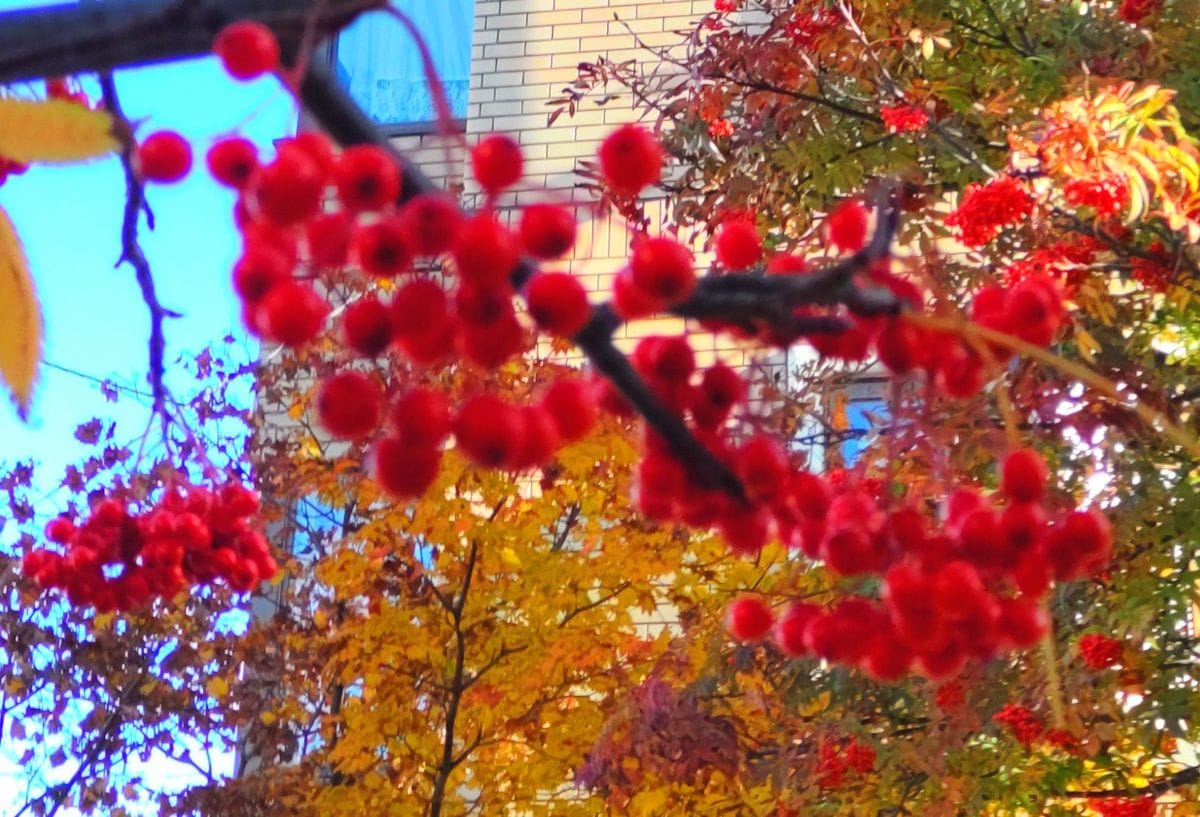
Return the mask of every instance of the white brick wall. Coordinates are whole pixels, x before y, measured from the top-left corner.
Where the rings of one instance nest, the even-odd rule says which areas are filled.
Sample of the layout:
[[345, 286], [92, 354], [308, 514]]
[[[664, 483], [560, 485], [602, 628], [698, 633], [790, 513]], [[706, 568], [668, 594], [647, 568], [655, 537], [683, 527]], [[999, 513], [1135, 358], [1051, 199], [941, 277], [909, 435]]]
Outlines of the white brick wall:
[[[549, 102], [577, 77], [577, 65], [603, 55], [612, 59], [650, 59], [650, 55], [639, 49], [630, 29], [649, 45], [670, 45], [681, 41], [676, 32], [712, 9], [711, 0], [490, 0], [476, 3], [471, 86], [466, 137], [469, 144], [492, 132], [507, 133], [521, 144], [526, 162], [526, 177], [517, 189], [497, 200], [502, 209], [537, 200], [575, 201], [582, 222], [576, 255], [553, 267], [568, 270], [583, 278], [599, 298], [605, 298], [613, 276], [625, 262], [630, 236], [623, 224], [590, 216], [590, 194], [576, 189], [578, 161], [593, 156], [602, 138], [618, 124], [638, 118], [627, 98], [599, 108], [586, 104], [574, 117], [563, 116], [548, 127]], [[446, 165], [444, 146], [437, 137], [415, 136], [397, 138], [397, 144], [419, 162], [427, 173], [451, 189], [463, 191], [467, 205], [478, 204], [478, 196], [465, 172], [465, 161]], [[717, 354], [735, 364], [744, 362], [744, 353], [729, 341], [718, 343], [702, 334], [693, 337], [703, 363]], [[627, 346], [644, 335], [679, 332], [679, 320], [640, 321], [623, 329], [621, 341]], [[663, 209], [660, 205], [650, 207], [655, 224], [662, 222]], [[700, 254], [700, 263], [707, 266], [708, 258]]]

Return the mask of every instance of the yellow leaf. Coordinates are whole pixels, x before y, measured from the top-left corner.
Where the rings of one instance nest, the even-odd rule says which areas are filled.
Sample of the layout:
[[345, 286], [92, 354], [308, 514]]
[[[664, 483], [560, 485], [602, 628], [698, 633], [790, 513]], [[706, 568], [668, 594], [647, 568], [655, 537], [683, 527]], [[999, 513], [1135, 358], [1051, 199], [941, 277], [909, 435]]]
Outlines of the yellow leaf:
[[264, 725], [271, 725], [276, 721], [276, 717], [274, 713], [267, 711], [260, 714], [260, 719]]
[[500, 555], [502, 560], [506, 566], [512, 569], [519, 569], [522, 565], [521, 560], [512, 547], [504, 547], [501, 551]]
[[0, 379], [7, 385], [13, 396], [22, 420], [26, 417], [40, 357], [42, 326], [40, 310], [24, 253], [14, 227], [4, 210], [0, 207]]
[[1095, 355], [1101, 348], [1100, 344], [1096, 341], [1094, 337], [1082, 329], [1078, 329], [1075, 334], [1075, 339], [1081, 356], [1090, 364], [1095, 364]]
[[809, 702], [800, 707], [799, 714], [803, 717], [810, 717], [827, 709], [831, 703], [832, 697], [830, 691], [825, 691]]
[[205, 688], [209, 695], [219, 699], [225, 698], [229, 691], [229, 686], [227, 680], [218, 676], [209, 679], [206, 683]]
[[27, 100], [12, 98], [0, 98], [0, 156], [24, 163], [70, 163], [98, 157], [115, 151], [121, 146], [113, 134], [113, 120], [106, 112], [91, 110], [77, 103], [61, 100]]

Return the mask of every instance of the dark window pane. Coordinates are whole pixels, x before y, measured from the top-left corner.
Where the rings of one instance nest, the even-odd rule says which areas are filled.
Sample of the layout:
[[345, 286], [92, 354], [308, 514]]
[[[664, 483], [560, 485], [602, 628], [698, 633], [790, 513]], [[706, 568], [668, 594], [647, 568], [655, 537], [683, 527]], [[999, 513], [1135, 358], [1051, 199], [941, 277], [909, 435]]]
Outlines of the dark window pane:
[[[437, 117], [432, 95], [425, 73], [420, 52], [405, 26], [388, 14], [376, 12], [364, 15], [338, 36], [335, 59], [338, 78], [373, 120], [382, 125], [402, 125], [435, 122]], [[474, 0], [393, 0], [393, 6], [409, 17], [421, 32], [443, 86], [453, 118], [465, 119], [469, 89]]]

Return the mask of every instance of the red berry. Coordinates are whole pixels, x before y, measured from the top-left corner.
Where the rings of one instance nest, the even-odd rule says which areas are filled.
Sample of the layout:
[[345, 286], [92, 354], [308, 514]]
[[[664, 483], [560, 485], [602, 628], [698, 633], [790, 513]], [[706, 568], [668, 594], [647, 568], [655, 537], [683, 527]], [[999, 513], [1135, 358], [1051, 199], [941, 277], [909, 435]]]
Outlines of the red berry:
[[330, 311], [328, 303], [309, 285], [296, 281], [289, 280], [276, 285], [260, 301], [256, 310], [258, 326], [268, 339], [294, 347], [311, 340], [319, 333]]
[[343, 335], [348, 346], [359, 354], [368, 357], [374, 357], [385, 351], [392, 342], [394, 333], [391, 312], [375, 295], [366, 295], [345, 308], [342, 320]]
[[630, 258], [629, 268], [633, 284], [653, 300], [663, 305], [678, 303], [688, 297], [696, 287], [696, 278], [692, 253], [680, 243], [668, 237], [643, 238], [634, 244]]
[[526, 334], [514, 313], [509, 315], [485, 327], [465, 327], [461, 337], [461, 352], [470, 360], [480, 366], [490, 369], [496, 368], [524, 350], [526, 341]]
[[[875, 680], [883, 682], [896, 682], [909, 672], [914, 656], [910, 649], [891, 632], [881, 633], [870, 639], [866, 653], [861, 660], [861, 667], [864, 673]], [[874, 766], [875, 753], [867, 747], [852, 746], [851, 749], [865, 749], [856, 761], [850, 763], [863, 774]]]
[[581, 283], [570, 273], [553, 272], [536, 274], [527, 282], [525, 290], [529, 313], [540, 328], [549, 333], [566, 337], [574, 336], [586, 323], [591, 311], [586, 291]]
[[698, 424], [706, 428], [713, 428], [723, 423], [728, 417], [733, 408], [745, 398], [746, 386], [740, 375], [731, 367], [723, 363], [716, 363], [704, 372], [700, 383], [694, 395], [691, 407], [692, 416]]
[[613, 306], [618, 315], [625, 320], [630, 320], [649, 315], [663, 308], [666, 304], [648, 292], [639, 287], [633, 280], [632, 273], [629, 268], [624, 268], [614, 277], [612, 289]]
[[737, 452], [735, 461], [738, 473], [741, 478], [749, 498], [753, 501], [769, 501], [775, 498], [786, 489], [786, 479], [789, 469], [787, 459], [781, 446], [773, 439], [763, 434], [758, 434], [751, 437]]
[[684, 384], [695, 369], [695, 355], [686, 337], [648, 337], [641, 340], [635, 349], [633, 360], [635, 367], [648, 379], [670, 384]]
[[354, 256], [365, 272], [371, 276], [391, 278], [410, 269], [412, 262], [412, 255], [405, 238], [405, 233], [398, 217], [392, 216], [355, 229], [352, 241]]
[[1010, 453], [1003, 462], [1002, 470], [1001, 489], [1012, 502], [1036, 502], [1041, 500], [1044, 495], [1049, 475], [1049, 471], [1041, 455], [1032, 449], [1024, 448]]
[[324, 179], [331, 179], [336, 170], [338, 161], [337, 148], [331, 139], [322, 132], [311, 130], [299, 132], [293, 137], [281, 141], [278, 149], [279, 153], [291, 151], [297, 152], [306, 158], [315, 165]]
[[68, 519], [64, 517], [57, 517], [47, 524], [45, 532], [47, 539], [53, 542], [61, 544], [66, 544], [73, 538], [76, 529], [73, 523]]
[[305, 223], [305, 235], [310, 265], [320, 269], [334, 269], [343, 267], [348, 262], [351, 241], [352, 227], [350, 216], [341, 210], [315, 215]]
[[562, 256], [571, 249], [575, 241], [577, 227], [574, 215], [567, 207], [545, 203], [539, 203], [527, 206], [522, 213], [519, 228], [519, 235], [526, 252], [535, 258], [546, 260], [554, 259]]
[[375, 380], [363, 373], [355, 371], [347, 371], [329, 377], [322, 382], [316, 403], [318, 419], [322, 426], [334, 436], [347, 439], [361, 438], [370, 435], [378, 426], [381, 420], [383, 396], [381, 389]]
[[936, 375], [937, 386], [948, 396], [958, 398], [966, 398], [977, 394], [983, 385], [983, 363], [975, 353], [963, 347], [961, 343], [956, 342], [942, 351]]
[[394, 202], [401, 192], [401, 174], [395, 163], [386, 151], [374, 145], [355, 145], [345, 149], [338, 160], [333, 175], [339, 198], [343, 206], [351, 212], [380, 210]]
[[284, 257], [290, 270], [294, 267], [299, 257], [298, 241], [293, 230], [279, 226], [265, 219], [248, 220], [240, 226], [244, 247], [248, 250], [254, 247], [266, 247]]
[[524, 406], [520, 411], [523, 430], [521, 449], [515, 454], [511, 467], [518, 470], [524, 470], [537, 467], [549, 461], [562, 442], [558, 434], [554, 418], [543, 405]]
[[209, 150], [206, 157], [207, 167], [216, 181], [228, 187], [239, 190], [244, 189], [250, 182], [259, 165], [257, 148], [250, 140], [240, 137], [229, 137], [216, 142]]
[[446, 397], [442, 392], [427, 388], [415, 388], [401, 397], [392, 408], [389, 417], [396, 438], [406, 446], [431, 448], [439, 446], [449, 435], [452, 421], [449, 404]]
[[482, 188], [488, 193], [494, 195], [513, 185], [520, 180], [523, 170], [523, 159], [520, 147], [512, 138], [501, 134], [492, 134], [480, 141], [471, 151], [472, 172]]
[[278, 42], [271, 29], [260, 23], [251, 21], [240, 21], [228, 25], [220, 31], [215, 40], [213, 49], [228, 73], [237, 80], [248, 80], [274, 70], [279, 66], [280, 51]]
[[484, 394], [472, 398], [463, 405], [455, 422], [454, 429], [457, 445], [470, 460], [483, 467], [497, 468], [511, 465], [523, 447], [524, 424], [519, 410], [494, 395]]
[[379, 441], [375, 449], [375, 479], [387, 494], [399, 499], [419, 498], [435, 481], [440, 467], [442, 452], [437, 447], [413, 446], [394, 438], [384, 438]]
[[780, 253], [772, 256], [768, 261], [766, 267], [768, 274], [787, 275], [802, 274], [808, 272], [808, 265], [804, 258], [798, 255]]
[[463, 278], [487, 285], [497, 285], [506, 283], [520, 256], [516, 239], [509, 230], [488, 213], [481, 213], [465, 221], [461, 226], [452, 252], [457, 270]]
[[286, 257], [268, 246], [258, 244], [247, 247], [233, 269], [233, 286], [236, 293], [246, 302], [254, 303], [260, 300], [275, 286], [290, 279], [292, 268]]
[[657, 139], [643, 127], [635, 124], [627, 124], [619, 127], [605, 138], [598, 150], [598, 158], [602, 179], [617, 193], [635, 197], [642, 189], [659, 181], [663, 164], [663, 153]]
[[281, 226], [290, 226], [314, 216], [320, 211], [324, 187], [324, 175], [320, 168], [304, 151], [294, 148], [290, 150], [281, 150], [274, 161], [262, 167], [257, 175], [254, 189], [257, 205], [268, 219]]
[[1037, 602], [1026, 598], [1002, 600], [1000, 627], [1006, 643], [1017, 649], [1027, 649], [1034, 646], [1049, 632], [1050, 620], [1047, 611]]
[[172, 131], [160, 131], [148, 136], [137, 148], [137, 161], [142, 177], [149, 182], [172, 183], [182, 180], [190, 170], [192, 163], [192, 153], [190, 145], [182, 136]]
[[821, 611], [817, 605], [805, 602], [793, 602], [788, 608], [784, 615], [779, 618], [775, 625], [774, 640], [784, 654], [793, 657], [802, 657], [809, 652], [804, 640], [804, 634], [809, 624]]
[[403, 339], [429, 334], [449, 320], [448, 304], [445, 292], [437, 283], [428, 279], [418, 279], [404, 285], [397, 290], [391, 305], [393, 326], [397, 337]]
[[717, 230], [714, 249], [718, 263], [730, 270], [740, 270], [751, 266], [762, 259], [762, 243], [753, 221], [744, 217], [736, 217], [725, 220]]
[[461, 212], [452, 200], [442, 194], [418, 194], [398, 211], [406, 239], [417, 256], [435, 256], [449, 250], [456, 239], [463, 220]]
[[876, 351], [881, 362], [892, 372], [901, 373], [907, 372], [921, 365], [928, 340], [919, 328], [902, 319], [895, 319], [887, 322], [876, 338]]
[[769, 634], [774, 623], [774, 617], [770, 608], [760, 596], [742, 596], [729, 603], [726, 610], [726, 627], [734, 638], [741, 641], [759, 641]]
[[594, 392], [587, 383], [574, 379], [558, 380], [551, 384], [542, 397], [542, 402], [554, 420], [559, 434], [564, 440], [573, 441], [583, 438], [595, 424], [597, 417], [597, 404]]
[[850, 200], [839, 205], [827, 216], [825, 224], [828, 241], [843, 252], [851, 252], [861, 249], [866, 243], [868, 216], [866, 209], [857, 200]]

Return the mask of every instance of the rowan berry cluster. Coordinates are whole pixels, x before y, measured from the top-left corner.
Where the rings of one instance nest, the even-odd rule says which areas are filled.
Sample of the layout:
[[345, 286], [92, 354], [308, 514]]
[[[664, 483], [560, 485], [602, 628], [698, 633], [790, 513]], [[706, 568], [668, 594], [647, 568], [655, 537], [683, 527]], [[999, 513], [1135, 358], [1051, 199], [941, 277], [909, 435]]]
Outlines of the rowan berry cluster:
[[870, 773], [874, 768], [877, 756], [875, 750], [852, 737], [845, 741], [823, 740], [820, 745], [814, 769], [819, 787], [827, 789], [840, 788], [846, 784], [851, 774], [858, 776]]
[[1001, 708], [993, 717], [994, 722], [1007, 727], [1017, 741], [1028, 748], [1046, 732], [1045, 724], [1036, 714], [1023, 705], [1010, 703]]
[[885, 126], [890, 133], [896, 133], [919, 132], [925, 129], [928, 124], [928, 115], [916, 105], [905, 105], [885, 106], [880, 109], [880, 116]]
[[[883, 577], [882, 599], [844, 598], [828, 610], [798, 602], [779, 618], [754, 596], [730, 606], [730, 628], [736, 636], [755, 640], [773, 632], [782, 651], [860, 667], [876, 678], [897, 679], [914, 667], [934, 679], [955, 674], [966, 660], [1036, 643], [1046, 627], [1040, 599], [1054, 579], [1078, 578], [1106, 561], [1111, 542], [1104, 518], [1084, 511], [1053, 517], [1042, 505], [1047, 472], [1033, 451], [1015, 451], [1004, 464], [1002, 508], [971, 489], [951, 496], [944, 521], [933, 522], [913, 507], [894, 507], [868, 483], [839, 484], [793, 468], [779, 442], [762, 434], [735, 441], [728, 422], [748, 391], [742, 377], [721, 362], [700, 371], [687, 337], [650, 337], [639, 342], [630, 362], [656, 397], [741, 482], [743, 498], [704, 482], [655, 431], [647, 429], [637, 476], [637, 506], [652, 519], [720, 530], [734, 552], [753, 555], [774, 536], [842, 575]], [[568, 253], [576, 238], [573, 212], [552, 202], [526, 205], [513, 228], [501, 222], [493, 202], [523, 177], [521, 148], [505, 135], [490, 135], [471, 149], [470, 169], [486, 197], [481, 211], [467, 215], [441, 193], [403, 191], [399, 165], [385, 149], [364, 144], [338, 151], [322, 134], [304, 133], [281, 142], [270, 160], [236, 135], [213, 144], [205, 160], [213, 177], [239, 194], [235, 214], [244, 246], [232, 276], [249, 329], [268, 340], [299, 348], [321, 333], [333, 308], [314, 283], [332, 272], [392, 282], [390, 299], [369, 294], [345, 307], [339, 331], [346, 350], [365, 359], [396, 353], [421, 367], [468, 362], [493, 369], [529, 348], [530, 323], [546, 334], [574, 339], [595, 314], [585, 289], [570, 273], [515, 274], [522, 256], [548, 261]], [[610, 382], [559, 381], [530, 405], [517, 405], [493, 393], [476, 393], [457, 407], [429, 388], [388, 396], [375, 373], [354, 365], [320, 383], [316, 416], [331, 435], [352, 440], [374, 439], [375, 477], [396, 498], [418, 497], [435, 481], [448, 439], [479, 466], [519, 471], [536, 467], [592, 426], [598, 405], [617, 414], [634, 413]], [[795, 323], [704, 320], [705, 328], [783, 346], [805, 338], [821, 355], [860, 361], [873, 350], [894, 373], [923, 369], [944, 393], [963, 397], [979, 390], [988, 356], [955, 336], [932, 332], [900, 316], [870, 317], [837, 307], [801, 307]], [[621, 320], [651, 315], [681, 305], [699, 286], [692, 252], [673, 237], [640, 235], [633, 243], [628, 264], [613, 280], [612, 308]], [[974, 318], [983, 325], [1043, 346], [1052, 340], [1065, 314], [1057, 288], [1046, 278], [1032, 278], [1008, 290], [984, 289], [975, 300]], [[633, 197], [660, 180], [664, 156], [656, 137], [638, 125], [624, 125], [604, 139], [597, 154], [600, 175], [614, 196]], [[1019, 181], [1006, 176], [969, 190], [953, 220], [974, 241], [1029, 213], [1033, 201]], [[223, 32], [215, 47], [232, 75], [244, 79], [279, 67], [267, 32], [250, 24]], [[731, 212], [713, 238], [719, 271], [745, 270], [764, 261], [763, 242], [750, 215]], [[837, 252], [855, 253], [866, 246], [871, 218], [859, 200], [846, 200], [825, 217], [824, 238]], [[155, 135], [139, 151], [143, 173], [167, 180], [186, 172], [181, 139]], [[922, 294], [883, 259], [855, 275], [855, 282], [888, 290], [911, 309], [921, 308]], [[810, 275], [803, 258], [780, 254], [765, 260], [766, 275]], [[843, 323], [817, 331], [805, 328], [828, 318]], [[1001, 363], [1008, 352], [994, 348], [989, 357]], [[525, 296], [526, 315], [516, 309], [517, 294]]]
[[1121, 640], [1097, 633], [1083, 635], [1079, 640], [1078, 645], [1079, 654], [1085, 665], [1094, 670], [1101, 670], [1109, 668], [1121, 663], [1124, 649]]
[[1126, 22], [1133, 24], [1140, 24], [1148, 17], [1160, 11], [1163, 5], [1163, 0], [1122, 0], [1117, 11], [1120, 18]]
[[1157, 813], [1156, 800], [1152, 795], [1144, 797], [1132, 798], [1118, 797], [1089, 799], [1088, 806], [1102, 817], [1153, 817]]
[[1073, 511], [1054, 518], [1044, 502], [1048, 471], [1040, 455], [1026, 448], [1012, 453], [1003, 462], [1000, 486], [1004, 506], [967, 487], [949, 496], [944, 521], [932, 523], [913, 506], [888, 507], [879, 494], [850, 481], [835, 491], [825, 479], [803, 471], [785, 477], [779, 456], [756, 437], [740, 453], [740, 472], [747, 487], [769, 511], [753, 511], [723, 521], [730, 544], [746, 553], [761, 547], [773, 523], [782, 540], [841, 576], [882, 575], [881, 600], [847, 596], [828, 609], [804, 601], [793, 602], [779, 618], [759, 596], [746, 596], [731, 603], [727, 622], [734, 637], [755, 641], [773, 633], [775, 645], [791, 657], [815, 656], [829, 662], [856, 665], [879, 680], [895, 680], [915, 668], [934, 679], [955, 675], [970, 658], [988, 659], [1003, 650], [1030, 648], [1044, 636], [1049, 622], [1041, 601], [1054, 580], [1078, 579], [1108, 564], [1112, 539], [1106, 519], [1095, 511]]
[[265, 538], [254, 528], [252, 519], [259, 509], [258, 495], [238, 483], [228, 483], [215, 490], [195, 486], [169, 489], [153, 507], [140, 513], [114, 498], [97, 501], [87, 518], [77, 524], [64, 516], [54, 519], [46, 527], [46, 538], [62, 550], [40, 549], [28, 551], [23, 560], [23, 573], [45, 588], [63, 590], [72, 604], [79, 607], [93, 606], [98, 613], [137, 610], [155, 598], [168, 598], [191, 586], [221, 580], [237, 592], [248, 592], [275, 575], [278, 568]]
[[1127, 183], [1118, 176], [1111, 174], [1093, 179], [1073, 179], [1064, 183], [1062, 190], [1065, 201], [1073, 207], [1090, 207], [1098, 217], [1106, 217], [1119, 214], [1129, 202], [1129, 189]]
[[1025, 184], [1012, 176], [1002, 175], [984, 184], [974, 183], [968, 185], [958, 208], [945, 219], [946, 225], [957, 229], [960, 241], [968, 247], [980, 247], [992, 241], [1004, 227], [1019, 224], [1033, 212], [1033, 198]]

